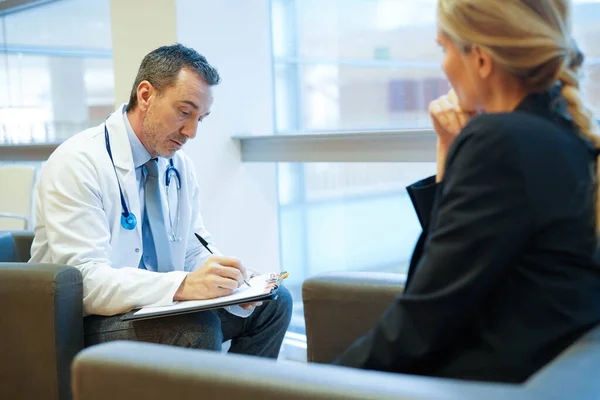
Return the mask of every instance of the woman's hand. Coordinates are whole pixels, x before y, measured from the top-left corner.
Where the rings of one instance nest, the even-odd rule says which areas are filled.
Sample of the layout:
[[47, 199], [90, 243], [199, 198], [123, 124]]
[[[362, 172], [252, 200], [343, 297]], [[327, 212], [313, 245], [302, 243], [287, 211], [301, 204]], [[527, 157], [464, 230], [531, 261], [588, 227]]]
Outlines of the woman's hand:
[[451, 145], [468, 121], [474, 114], [463, 111], [460, 107], [455, 91], [451, 90], [448, 94], [440, 97], [429, 104], [429, 113], [438, 137], [437, 144], [437, 172], [436, 181], [440, 182], [443, 178], [447, 152]]

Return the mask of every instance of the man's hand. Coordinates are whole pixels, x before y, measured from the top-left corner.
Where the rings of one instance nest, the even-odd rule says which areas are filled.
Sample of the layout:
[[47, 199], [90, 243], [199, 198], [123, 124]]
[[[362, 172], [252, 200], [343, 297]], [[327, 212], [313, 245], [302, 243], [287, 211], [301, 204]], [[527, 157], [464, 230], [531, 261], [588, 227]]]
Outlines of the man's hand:
[[[241, 304], [240, 307], [245, 310], [251, 310], [262, 305], [264, 303], [262, 302], [253, 302], [251, 303]], [[258, 272], [250, 268], [246, 268], [247, 273], [249, 278], [260, 275]]]
[[437, 144], [437, 175], [436, 179], [439, 183], [443, 177], [447, 153], [451, 145], [468, 121], [475, 113], [464, 112], [460, 107], [458, 99], [454, 90], [452, 90], [447, 94], [431, 102], [429, 106], [429, 113], [438, 137]]
[[238, 259], [230, 257], [218, 256], [211, 256], [200, 268], [195, 271], [188, 274], [181, 284], [174, 296], [174, 301], [209, 299], [229, 295], [243, 283], [243, 280], [247, 278], [247, 272]]
[[250, 310], [254, 308], [255, 307], [261, 306], [264, 303], [260, 302], [251, 302], [253, 303], [248, 303], [240, 305], [241, 308], [245, 310]]

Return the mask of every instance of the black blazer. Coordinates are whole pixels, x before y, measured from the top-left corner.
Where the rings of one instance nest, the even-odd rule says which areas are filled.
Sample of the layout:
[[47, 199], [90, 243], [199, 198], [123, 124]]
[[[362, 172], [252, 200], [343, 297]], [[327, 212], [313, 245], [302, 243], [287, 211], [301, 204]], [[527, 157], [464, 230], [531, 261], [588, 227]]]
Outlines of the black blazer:
[[600, 268], [593, 260], [596, 244], [594, 218], [595, 151], [580, 137], [569, 122], [551, 108], [552, 102], [549, 93], [528, 96], [512, 113], [480, 115], [470, 121], [450, 148], [443, 183], [437, 185], [432, 177], [407, 188], [424, 231], [419, 240], [411, 261], [407, 286], [403, 295], [398, 296], [371, 331], [347, 350], [335, 363], [339, 365], [386, 371], [486, 381], [522, 382], [600, 320]]

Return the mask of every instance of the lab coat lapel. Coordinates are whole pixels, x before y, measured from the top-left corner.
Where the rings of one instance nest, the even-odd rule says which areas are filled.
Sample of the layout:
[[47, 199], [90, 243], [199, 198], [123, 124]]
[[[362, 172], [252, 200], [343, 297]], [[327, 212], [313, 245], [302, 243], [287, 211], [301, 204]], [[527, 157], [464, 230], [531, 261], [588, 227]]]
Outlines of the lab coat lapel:
[[126, 105], [121, 105], [114, 113], [110, 115], [106, 122], [109, 134], [114, 164], [116, 168], [125, 199], [130, 212], [134, 214], [137, 219], [136, 231], [140, 241], [141, 237], [142, 221], [143, 217], [140, 212], [139, 190], [136, 178], [131, 147], [123, 118], [123, 109]]

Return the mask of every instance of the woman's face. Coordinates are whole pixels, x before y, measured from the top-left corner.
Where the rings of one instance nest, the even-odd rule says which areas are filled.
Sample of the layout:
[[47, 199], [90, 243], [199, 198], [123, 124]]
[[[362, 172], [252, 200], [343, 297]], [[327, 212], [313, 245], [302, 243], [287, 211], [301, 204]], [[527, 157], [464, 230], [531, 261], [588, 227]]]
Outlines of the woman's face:
[[464, 112], [474, 112], [481, 108], [481, 103], [478, 97], [477, 85], [481, 83], [472, 63], [474, 62], [472, 52], [465, 53], [458, 49], [452, 40], [447, 35], [438, 30], [437, 41], [442, 48], [444, 53], [444, 58], [442, 64], [442, 68], [450, 84], [455, 91], [459, 101], [460, 106]]

